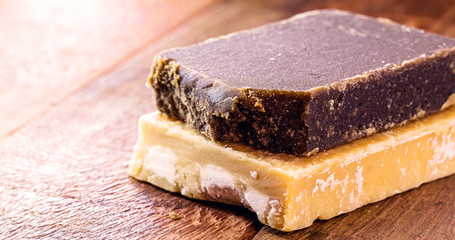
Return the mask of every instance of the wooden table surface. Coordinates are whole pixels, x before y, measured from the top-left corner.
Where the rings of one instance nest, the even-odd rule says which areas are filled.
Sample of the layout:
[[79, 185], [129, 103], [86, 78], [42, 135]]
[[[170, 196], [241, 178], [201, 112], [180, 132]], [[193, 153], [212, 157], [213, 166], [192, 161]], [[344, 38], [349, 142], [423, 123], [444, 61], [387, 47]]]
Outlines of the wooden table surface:
[[[454, 0], [410, 1], [376, 0], [372, 1], [353, 0], [343, 1], [334, 0], [282, 1], [277, 0], [255, 1], [180, 0], [84, 1], [25, 1], [5, 0], [0, 3], [0, 239], [291, 239], [455, 239], [455, 175], [442, 179], [327, 221], [317, 221], [309, 228], [289, 233], [283, 233], [262, 225], [253, 213], [239, 207], [188, 199], [137, 181], [125, 175], [137, 134], [137, 121], [139, 116], [154, 110], [151, 93], [144, 85], [154, 55], [161, 50], [172, 47], [186, 45], [231, 32], [286, 18], [304, 11], [321, 8], [338, 8], [380, 17], [385, 17], [401, 23], [449, 36], [455, 37], [455, 4]], [[168, 216], [172, 211], [182, 217], [175, 221]]]

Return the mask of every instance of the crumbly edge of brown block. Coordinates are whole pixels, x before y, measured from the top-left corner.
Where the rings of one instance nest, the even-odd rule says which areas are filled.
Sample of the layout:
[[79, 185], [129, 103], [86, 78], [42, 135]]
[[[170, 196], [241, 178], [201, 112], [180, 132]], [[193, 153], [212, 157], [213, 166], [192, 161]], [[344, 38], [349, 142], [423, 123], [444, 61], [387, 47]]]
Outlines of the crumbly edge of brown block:
[[[155, 91], [156, 103], [159, 110], [171, 117], [179, 119], [190, 125], [207, 137], [218, 142], [240, 142], [263, 149], [278, 152], [292, 153], [298, 151], [297, 155], [303, 154], [306, 148], [306, 127], [303, 121], [306, 106], [309, 99], [309, 93], [293, 93], [282, 91], [271, 91], [248, 89], [238, 89], [229, 87], [221, 82], [208, 77], [184, 66], [180, 66], [173, 60], [156, 57], [148, 82]], [[295, 145], [290, 145], [291, 140]]]

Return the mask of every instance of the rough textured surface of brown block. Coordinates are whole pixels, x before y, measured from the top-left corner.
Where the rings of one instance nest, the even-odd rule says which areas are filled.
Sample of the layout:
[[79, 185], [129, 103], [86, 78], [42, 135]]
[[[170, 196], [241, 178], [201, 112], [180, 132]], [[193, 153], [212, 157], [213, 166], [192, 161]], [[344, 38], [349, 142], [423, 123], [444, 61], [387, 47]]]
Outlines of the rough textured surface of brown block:
[[453, 104], [450, 97], [455, 90], [455, 40], [397, 24], [388, 20], [378, 19], [336, 10], [323, 10], [304, 13], [289, 19], [262, 27], [207, 40], [203, 43], [163, 52], [156, 57], [149, 82], [155, 90], [158, 109], [171, 116], [185, 121], [212, 140], [224, 142], [241, 142], [274, 152], [283, 152], [298, 155], [310, 155], [395, 126], [402, 125]]

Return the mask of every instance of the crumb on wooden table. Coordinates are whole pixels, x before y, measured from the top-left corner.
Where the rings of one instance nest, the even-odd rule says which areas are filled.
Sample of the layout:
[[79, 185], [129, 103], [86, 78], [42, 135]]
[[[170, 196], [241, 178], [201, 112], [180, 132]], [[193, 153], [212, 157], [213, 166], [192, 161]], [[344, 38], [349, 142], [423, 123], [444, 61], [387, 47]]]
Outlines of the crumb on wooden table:
[[180, 219], [180, 215], [174, 212], [170, 212], [172, 213], [169, 213], [169, 217], [174, 220], [176, 220]]

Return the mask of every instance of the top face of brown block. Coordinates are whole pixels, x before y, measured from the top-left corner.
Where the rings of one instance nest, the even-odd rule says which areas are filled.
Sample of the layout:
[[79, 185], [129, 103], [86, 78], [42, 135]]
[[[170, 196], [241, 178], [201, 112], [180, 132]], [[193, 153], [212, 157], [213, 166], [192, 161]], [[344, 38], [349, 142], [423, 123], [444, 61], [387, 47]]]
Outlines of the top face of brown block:
[[161, 57], [168, 59], [175, 59], [181, 65], [236, 88], [268, 89], [291, 91], [307, 91], [316, 87], [329, 85], [392, 64], [398, 64], [424, 55], [430, 55], [440, 50], [447, 49], [455, 46], [455, 40], [450, 38], [425, 32], [388, 21], [337, 10], [321, 10], [300, 14], [286, 20], [274, 23], [258, 28], [239, 32], [206, 41], [202, 43], [161, 53]]

